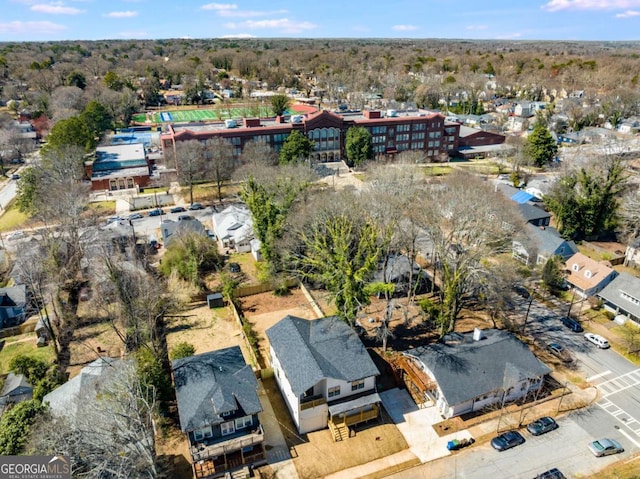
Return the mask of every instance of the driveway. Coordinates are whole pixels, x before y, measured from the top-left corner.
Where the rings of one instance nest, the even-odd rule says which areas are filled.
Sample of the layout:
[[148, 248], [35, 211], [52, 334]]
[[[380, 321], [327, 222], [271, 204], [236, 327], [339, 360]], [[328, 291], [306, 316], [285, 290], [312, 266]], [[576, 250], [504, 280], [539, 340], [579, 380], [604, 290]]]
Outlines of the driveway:
[[412, 453], [423, 463], [452, 454], [447, 449], [447, 442], [453, 439], [471, 438], [470, 433], [466, 430], [461, 431], [440, 437], [432, 426], [443, 420], [435, 405], [428, 405], [419, 409], [406, 390], [397, 388], [379, 393], [384, 407], [406, 440]]

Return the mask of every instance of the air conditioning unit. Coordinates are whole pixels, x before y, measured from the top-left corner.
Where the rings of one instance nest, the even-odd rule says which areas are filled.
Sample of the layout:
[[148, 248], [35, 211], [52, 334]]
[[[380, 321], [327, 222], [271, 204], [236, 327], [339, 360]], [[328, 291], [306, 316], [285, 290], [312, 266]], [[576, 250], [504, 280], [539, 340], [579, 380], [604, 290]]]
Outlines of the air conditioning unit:
[[232, 119], [225, 119], [224, 122], [226, 128], [235, 128], [237, 125], [236, 120]]
[[292, 115], [291, 118], [291, 123], [293, 123], [297, 124], [302, 123], [303, 119], [303, 116], [301, 115]]
[[386, 117], [396, 117], [398, 116], [397, 111], [392, 109], [388, 109], [386, 112]]

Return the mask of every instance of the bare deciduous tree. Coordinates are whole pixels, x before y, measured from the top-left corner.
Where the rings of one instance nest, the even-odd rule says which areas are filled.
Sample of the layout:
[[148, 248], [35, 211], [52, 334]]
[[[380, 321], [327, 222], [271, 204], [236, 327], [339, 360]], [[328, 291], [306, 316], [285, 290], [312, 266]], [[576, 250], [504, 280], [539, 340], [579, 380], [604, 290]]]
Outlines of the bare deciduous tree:
[[432, 186], [424, 198], [423, 208], [430, 213], [426, 216], [425, 228], [434, 245], [436, 264], [439, 273], [442, 308], [440, 319], [440, 334], [443, 335], [453, 330], [458, 315], [466, 301], [474, 291], [481, 278], [486, 276], [496, 266], [487, 260], [511, 249], [513, 237], [523, 226], [517, 219], [518, 215], [516, 209], [490, 187], [477, 178], [470, 175], [459, 173], [447, 177], [442, 184]]
[[74, 418], [58, 417], [48, 414], [41, 418], [33, 430], [30, 446], [31, 451], [40, 454], [64, 454], [70, 456], [72, 461], [72, 473], [74, 477], [105, 478], [145, 478], [152, 479], [160, 477], [160, 472], [155, 451], [153, 416], [155, 409], [154, 393], [141, 383], [132, 364], [104, 366], [117, 368], [107, 382], [97, 393], [95, 398], [75, 398], [80, 404], [81, 411]]

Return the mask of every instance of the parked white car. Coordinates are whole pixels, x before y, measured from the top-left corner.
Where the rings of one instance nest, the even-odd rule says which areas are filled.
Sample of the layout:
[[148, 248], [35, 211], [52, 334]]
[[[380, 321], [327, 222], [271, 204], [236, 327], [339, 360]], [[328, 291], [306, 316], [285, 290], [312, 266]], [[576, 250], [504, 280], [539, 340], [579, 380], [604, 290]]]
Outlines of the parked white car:
[[610, 346], [609, 342], [603, 337], [599, 335], [591, 333], [586, 333], [584, 336], [586, 340], [587, 340], [595, 345], [600, 348], [603, 349], [609, 348]]

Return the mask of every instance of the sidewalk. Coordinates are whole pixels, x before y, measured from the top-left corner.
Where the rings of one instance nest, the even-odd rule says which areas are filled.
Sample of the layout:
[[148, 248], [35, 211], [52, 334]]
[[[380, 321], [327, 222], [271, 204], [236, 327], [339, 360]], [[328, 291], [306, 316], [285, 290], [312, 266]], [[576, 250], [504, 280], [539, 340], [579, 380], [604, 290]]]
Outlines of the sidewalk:
[[268, 464], [272, 467], [276, 478], [281, 479], [299, 479], [298, 475], [289, 450], [284, 437], [282, 433], [276, 416], [273, 410], [269, 399], [261, 381], [259, 381], [258, 393], [263, 410], [259, 415], [264, 431], [266, 455]]

